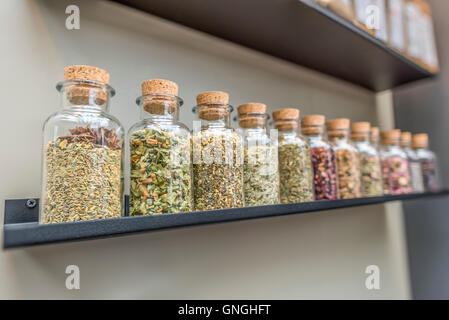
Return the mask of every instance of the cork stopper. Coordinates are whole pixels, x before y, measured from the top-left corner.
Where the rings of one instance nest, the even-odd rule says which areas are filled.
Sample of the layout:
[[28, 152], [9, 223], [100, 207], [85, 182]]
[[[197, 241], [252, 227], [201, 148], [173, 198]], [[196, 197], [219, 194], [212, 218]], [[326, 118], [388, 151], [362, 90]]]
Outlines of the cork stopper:
[[356, 122], [351, 124], [351, 138], [354, 140], [364, 140], [368, 138], [370, 134], [371, 123], [367, 122]]
[[109, 84], [109, 73], [103, 69], [91, 66], [83, 65], [75, 65], [64, 68], [64, 80], [87, 80], [100, 82], [104, 84]]
[[350, 120], [346, 118], [340, 118], [338, 119], [334, 119], [327, 122], [328, 134], [330, 136], [339, 136], [347, 134], [349, 130], [350, 124]]
[[297, 130], [299, 126], [299, 122], [300, 110], [299, 110], [295, 108], [284, 108], [277, 110], [272, 113], [273, 118], [275, 127], [277, 129], [280, 131], [288, 131]]
[[229, 102], [229, 94], [225, 92], [219, 91], [206, 91], [208, 92], [203, 92], [197, 95], [196, 99], [197, 101], [197, 105], [210, 104], [228, 104]]
[[272, 113], [273, 117], [273, 120], [276, 121], [290, 119], [299, 119], [300, 114], [300, 110], [299, 110], [295, 108], [284, 108], [277, 110]]
[[169, 80], [159, 79], [150, 79], [152, 80], [147, 80], [142, 83], [141, 85], [142, 91], [142, 95], [159, 94], [166, 94], [176, 96], [178, 95], [178, 84]]
[[[71, 104], [78, 105], [86, 105], [94, 103], [97, 105], [103, 105], [107, 102], [108, 94], [103, 88], [97, 87], [86, 83], [86, 85], [80, 84], [73, 85], [68, 88], [66, 93], [67, 97]], [[64, 68], [64, 80], [86, 80], [99, 82], [105, 84], [109, 84], [109, 73], [102, 69], [96, 67], [83, 65], [75, 65]]]
[[253, 103], [248, 103], [240, 105], [237, 108], [239, 116], [250, 113], [266, 113], [267, 106], [265, 104], [261, 103], [257, 103], [251, 102]]
[[266, 114], [266, 110], [267, 106], [262, 103], [248, 103], [240, 105], [237, 109], [239, 116], [239, 126], [242, 128], [252, 128], [265, 127], [267, 117]]
[[219, 91], [209, 91], [198, 94], [196, 99], [199, 107], [199, 118], [210, 121], [222, 120], [229, 116], [231, 109], [228, 104], [229, 102], [229, 94], [225, 92]]
[[401, 135], [401, 146], [404, 147], [410, 147], [411, 145], [412, 140], [412, 136], [411, 132], [402, 132]]
[[424, 133], [422, 134], [417, 134], [413, 135], [413, 148], [427, 148], [428, 146], [428, 135]]
[[400, 143], [401, 131], [397, 129], [394, 130], [384, 131], [381, 134], [382, 139], [382, 143], [388, 145], [394, 145]]
[[141, 87], [143, 98], [143, 108], [148, 112], [152, 114], [162, 115], [167, 114], [171, 114], [177, 111], [178, 105], [178, 101], [177, 97], [178, 93], [178, 84], [169, 80], [161, 79], [150, 79], [142, 82]]
[[307, 135], [320, 134], [324, 132], [325, 116], [323, 115], [309, 115], [304, 117], [303, 116], [302, 122], [303, 126], [302, 130], [303, 134]]
[[370, 131], [370, 139], [371, 143], [376, 143], [376, 145], [379, 141], [380, 133], [380, 131], [378, 127], [372, 127]]

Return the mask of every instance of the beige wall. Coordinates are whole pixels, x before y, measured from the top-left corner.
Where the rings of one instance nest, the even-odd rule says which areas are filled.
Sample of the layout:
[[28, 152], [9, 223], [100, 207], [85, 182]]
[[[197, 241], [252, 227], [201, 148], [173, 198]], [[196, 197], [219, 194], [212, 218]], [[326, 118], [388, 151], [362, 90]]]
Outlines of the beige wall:
[[[158, 232], [118, 238], [47, 246], [0, 252], [0, 298], [363, 298], [405, 298], [409, 296], [407, 270], [402, 240], [401, 215], [396, 212], [399, 225], [391, 222], [382, 205], [314, 214], [266, 219]], [[92, 64], [110, 71], [112, 84], [119, 92], [112, 102], [112, 112], [128, 128], [138, 120], [138, 108], [134, 103], [142, 80], [158, 77], [172, 79], [180, 84], [180, 94], [186, 102], [180, 118], [189, 125], [193, 117], [191, 110], [196, 93], [205, 90], [221, 89], [229, 92], [234, 105], [249, 101], [263, 101], [273, 108], [280, 106], [298, 106], [304, 114], [325, 113], [328, 117], [349, 116], [354, 120], [377, 121], [375, 96], [371, 92], [297, 66], [173, 24], [119, 5], [105, 2], [71, 1], [2, 1], [0, 5], [0, 33], [4, 46], [0, 54], [3, 69], [0, 78], [3, 102], [1, 122], [1, 214], [3, 218], [4, 199], [38, 197], [40, 192], [41, 127], [46, 117], [59, 109], [59, 98], [54, 86], [62, 77], [62, 67], [71, 64]], [[373, 263], [381, 267], [381, 291], [369, 291], [364, 287], [365, 267]], [[77, 3], [81, 10], [81, 30], [69, 31], [65, 29], [65, 5]], [[75, 264], [81, 268], [81, 291], [68, 291], [65, 287], [65, 266]]]

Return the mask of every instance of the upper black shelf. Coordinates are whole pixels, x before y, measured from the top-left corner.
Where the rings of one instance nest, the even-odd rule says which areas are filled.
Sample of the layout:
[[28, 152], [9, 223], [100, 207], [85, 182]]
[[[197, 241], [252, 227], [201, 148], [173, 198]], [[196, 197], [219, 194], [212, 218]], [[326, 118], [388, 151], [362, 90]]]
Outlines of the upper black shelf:
[[3, 245], [5, 249], [23, 247], [61, 242], [93, 239], [173, 228], [234, 221], [313, 212], [377, 204], [393, 201], [425, 198], [448, 195], [449, 191], [445, 190], [437, 193], [416, 194], [355, 199], [347, 200], [319, 201], [304, 203], [238, 208], [222, 210], [217, 210], [152, 216], [126, 217], [114, 219], [42, 225], [38, 224], [38, 209], [37, 200], [32, 208], [26, 207], [27, 199], [15, 200], [5, 200], [4, 239]]
[[112, 0], [120, 3], [239, 44], [345, 80], [377, 92], [393, 88], [403, 84], [433, 76], [434, 74], [396, 52], [382, 42], [333, 12], [322, 7], [312, 0], [200, 0], [190, 1], [168, 0]]

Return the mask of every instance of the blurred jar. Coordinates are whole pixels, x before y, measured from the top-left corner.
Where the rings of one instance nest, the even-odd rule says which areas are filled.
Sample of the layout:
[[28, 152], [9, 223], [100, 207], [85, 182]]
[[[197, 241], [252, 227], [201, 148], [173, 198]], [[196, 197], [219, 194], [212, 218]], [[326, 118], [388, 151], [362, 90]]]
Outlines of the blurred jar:
[[307, 139], [300, 135], [299, 116], [300, 113], [298, 109], [290, 108], [284, 108], [273, 112], [273, 116], [275, 128], [278, 130], [279, 152], [280, 195], [281, 203], [290, 203], [309, 202], [314, 200], [313, 173], [310, 149]]
[[349, 142], [350, 126], [350, 120], [345, 118], [329, 120], [327, 124], [329, 140], [336, 155], [336, 159], [339, 195], [341, 199], [346, 199], [361, 198], [361, 182], [358, 150]]
[[241, 136], [230, 127], [230, 115], [233, 109], [228, 103], [229, 97], [227, 93], [218, 91], [201, 92], [197, 97], [197, 105], [194, 109], [198, 114], [199, 122], [194, 122], [193, 141], [193, 160], [194, 204], [195, 210], [209, 210], [242, 207], [244, 203], [243, 192], [243, 141]]
[[378, 151], [379, 151], [380, 133], [380, 131], [378, 127], [371, 127], [370, 132], [370, 142], [373, 147]]
[[420, 193], [424, 192], [423, 175], [422, 170], [421, 163], [418, 158], [416, 152], [412, 148], [412, 134], [409, 132], [401, 132], [401, 146], [403, 150], [407, 155], [410, 167], [411, 185], [413, 192]]
[[408, 157], [404, 151], [400, 148], [400, 138], [401, 134], [400, 130], [392, 130], [388, 131], [382, 132], [382, 146], [380, 152], [382, 162], [384, 186], [384, 194], [391, 195], [407, 194], [412, 192], [411, 181]]
[[361, 183], [362, 195], [365, 197], [379, 196], [383, 195], [383, 187], [381, 163], [379, 154], [377, 150], [370, 142], [370, 122], [356, 122], [351, 125], [351, 138], [359, 153], [359, 159], [361, 179]]
[[108, 85], [109, 81], [109, 74], [105, 70], [90, 66], [77, 65], [64, 68], [64, 81], [57, 84], [57, 89], [61, 93], [62, 103], [62, 109], [52, 115], [45, 121], [43, 129], [43, 175], [42, 194], [40, 208], [40, 223], [71, 222], [121, 217], [123, 210], [123, 157], [124, 131], [119, 121], [108, 113], [109, 109], [109, 100], [115, 93], [114, 89]]
[[417, 134], [413, 136], [413, 147], [416, 153], [417, 157], [421, 164], [424, 188], [426, 192], [437, 192], [440, 188], [437, 159], [436, 155], [428, 149], [428, 134]]
[[244, 188], [244, 200], [245, 206], [257, 206], [278, 204], [280, 202], [279, 195], [278, 147], [277, 144], [277, 139], [273, 141], [267, 133], [266, 125], [268, 116], [266, 113], [266, 105], [261, 103], [249, 103], [238, 106], [239, 124], [243, 134], [244, 156], [243, 178]]
[[191, 135], [187, 126], [178, 121], [179, 109], [183, 102], [178, 96], [178, 85], [171, 81], [160, 79], [153, 79], [142, 82], [142, 96], [138, 98], [136, 102], [141, 109], [141, 120], [130, 128], [129, 133], [130, 166], [131, 171], [130, 180], [130, 216], [185, 212], [192, 211], [192, 196]]
[[315, 200], [335, 200], [339, 198], [336, 162], [334, 150], [329, 143], [326, 136], [325, 125], [325, 117], [322, 115], [311, 115], [303, 117], [302, 133], [307, 137], [311, 150], [312, 166], [314, 174], [314, 182]]

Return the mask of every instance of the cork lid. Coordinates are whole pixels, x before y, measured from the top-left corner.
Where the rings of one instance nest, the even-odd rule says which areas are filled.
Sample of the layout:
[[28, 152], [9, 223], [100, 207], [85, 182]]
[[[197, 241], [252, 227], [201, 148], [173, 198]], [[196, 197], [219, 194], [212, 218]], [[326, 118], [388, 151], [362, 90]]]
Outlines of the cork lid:
[[209, 91], [198, 94], [196, 98], [199, 109], [198, 115], [200, 119], [211, 121], [222, 120], [229, 116], [232, 111], [232, 107], [228, 106], [229, 100], [229, 94], [225, 92], [219, 91]]
[[354, 133], [369, 133], [371, 128], [371, 124], [368, 122], [355, 122], [351, 124], [351, 131]]
[[141, 85], [142, 91], [142, 95], [159, 94], [166, 94], [176, 96], [178, 95], [178, 87], [177, 83], [174, 82], [169, 80], [159, 79], [150, 79], [152, 80], [147, 80], [142, 83]]
[[261, 103], [250, 102], [252, 103], [248, 103], [239, 105], [237, 109], [239, 116], [250, 113], [266, 113], [267, 106], [265, 104]]
[[302, 133], [305, 135], [311, 135], [320, 134], [324, 132], [325, 116], [321, 115], [309, 115], [302, 118], [303, 127], [302, 128]]
[[336, 119], [330, 120], [327, 122], [327, 126], [329, 130], [342, 130], [349, 129], [350, 125], [350, 120], [346, 118], [339, 118], [341, 119]]
[[365, 140], [369, 137], [371, 124], [368, 122], [356, 122], [351, 124], [351, 138], [354, 140]]
[[395, 130], [384, 131], [381, 133], [382, 141], [383, 143], [388, 145], [392, 144], [396, 144], [399, 143], [401, 135], [401, 131], [399, 129], [395, 129]]
[[407, 147], [411, 146], [412, 139], [412, 135], [411, 132], [402, 132], [401, 135], [401, 146], [403, 147]]
[[229, 94], [225, 92], [219, 91], [207, 91], [201, 93], [197, 95], [196, 99], [198, 105], [209, 104], [228, 104], [229, 102]]
[[[68, 86], [66, 93], [67, 97], [71, 104], [76, 105], [91, 105], [89, 104], [103, 105], [107, 103], [108, 99], [108, 91], [104, 88], [90, 84], [80, 83]], [[75, 65], [64, 68], [64, 80], [83, 80], [100, 82], [106, 85], [109, 83], [109, 73], [102, 69], [96, 67], [83, 65]]]
[[75, 65], [64, 68], [64, 80], [87, 80], [100, 82], [105, 84], [109, 84], [109, 73], [103, 69], [92, 66], [82, 65]]
[[380, 135], [380, 131], [378, 127], [372, 127], [370, 131], [371, 137], [376, 137], [377, 139]]
[[420, 134], [417, 134], [413, 135], [413, 148], [427, 148], [428, 146], [428, 135], [424, 133]]
[[275, 121], [290, 119], [299, 119], [300, 114], [300, 110], [299, 110], [295, 108], [283, 108], [278, 110], [277, 110], [272, 113], [273, 119]]
[[302, 121], [304, 126], [313, 126], [324, 125], [325, 123], [325, 116], [323, 115], [309, 115], [304, 117], [303, 117]]

